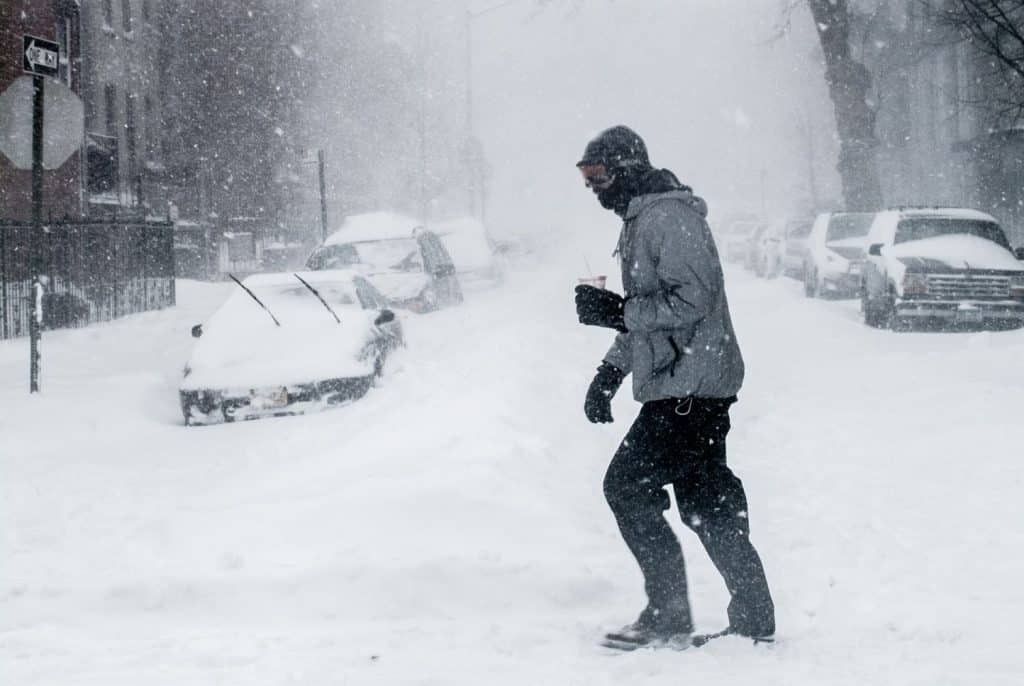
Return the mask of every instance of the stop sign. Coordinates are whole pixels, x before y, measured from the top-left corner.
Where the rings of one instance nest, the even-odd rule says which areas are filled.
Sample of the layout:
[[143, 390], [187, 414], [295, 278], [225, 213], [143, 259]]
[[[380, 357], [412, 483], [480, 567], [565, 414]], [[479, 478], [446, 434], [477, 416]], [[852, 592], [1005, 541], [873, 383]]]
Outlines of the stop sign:
[[[44, 91], [43, 167], [51, 170], [59, 168], [80, 147], [84, 134], [83, 106], [79, 97], [63, 83], [47, 78]], [[33, 77], [23, 76], [15, 80], [0, 96], [0, 150], [17, 169], [29, 170], [32, 166], [32, 137]]]

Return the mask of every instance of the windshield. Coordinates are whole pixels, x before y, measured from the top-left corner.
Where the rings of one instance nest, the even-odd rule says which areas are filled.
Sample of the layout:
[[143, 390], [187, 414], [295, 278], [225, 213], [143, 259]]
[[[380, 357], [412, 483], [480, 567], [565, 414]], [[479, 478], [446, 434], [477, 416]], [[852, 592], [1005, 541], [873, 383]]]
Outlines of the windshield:
[[[252, 290], [270, 307], [270, 303], [284, 304], [288, 308], [287, 303], [292, 303], [294, 299], [306, 300], [315, 297], [302, 283], [296, 280], [295, 285], [281, 285], [273, 287], [257, 287]], [[311, 284], [329, 305], [354, 305], [358, 303], [355, 291], [350, 283], [342, 282], [315, 282]]]
[[787, 225], [786, 235], [791, 238], [806, 238], [811, 233], [813, 226], [813, 222], [809, 221], [802, 221], [798, 222], [792, 222]]
[[410, 272], [423, 272], [423, 262], [418, 242], [413, 238], [398, 239], [368, 242], [355, 244], [361, 263], [382, 269]]
[[742, 236], [748, 236], [753, 233], [757, 226], [757, 224], [750, 222], [739, 222], [730, 226], [727, 232], [728, 234], [739, 237]]
[[826, 233], [826, 242], [836, 241], [866, 236], [870, 230], [874, 215], [870, 213], [849, 213], [832, 215]]
[[307, 261], [307, 268], [317, 270], [339, 269], [351, 266], [359, 263], [359, 255], [351, 245], [334, 245], [322, 247], [312, 254]]
[[999, 225], [991, 221], [963, 219], [948, 217], [913, 217], [901, 221], [898, 225], [894, 240], [895, 244], [950, 235], [973, 235], [994, 242], [1006, 249], [1010, 248], [1008, 240]]

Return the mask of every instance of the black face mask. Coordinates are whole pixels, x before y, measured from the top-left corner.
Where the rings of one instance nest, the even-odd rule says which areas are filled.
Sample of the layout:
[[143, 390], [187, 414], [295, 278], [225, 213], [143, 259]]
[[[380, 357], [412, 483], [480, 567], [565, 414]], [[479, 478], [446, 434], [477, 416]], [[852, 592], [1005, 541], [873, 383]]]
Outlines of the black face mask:
[[617, 173], [611, 186], [603, 190], [592, 189], [603, 207], [613, 211], [620, 216], [624, 217], [633, 198], [646, 194], [667, 192], [684, 188], [688, 188], [680, 183], [673, 173], [666, 169], [659, 170], [651, 168], [634, 168], [629, 171]]
[[592, 189], [600, 204], [606, 209], [613, 211], [620, 216], [624, 216], [632, 199], [640, 194], [640, 176], [634, 173], [618, 173], [615, 180], [610, 187], [602, 190]]

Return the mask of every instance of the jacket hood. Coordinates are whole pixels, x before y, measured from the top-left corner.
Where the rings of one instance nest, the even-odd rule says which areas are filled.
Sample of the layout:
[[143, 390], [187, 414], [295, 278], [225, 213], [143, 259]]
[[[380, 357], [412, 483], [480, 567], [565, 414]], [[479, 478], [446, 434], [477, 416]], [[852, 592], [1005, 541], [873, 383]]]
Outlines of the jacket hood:
[[[676, 180], [677, 185], [673, 188], [653, 191], [647, 194], [638, 196], [632, 200], [624, 217], [627, 220], [634, 218], [644, 209], [654, 202], [664, 199], [677, 199], [682, 201], [703, 218], [707, 218], [708, 208], [704, 199], [694, 193], [692, 189], [688, 186], [681, 184]], [[675, 176], [667, 170], [656, 170], [657, 173], [666, 173], [675, 181]]]

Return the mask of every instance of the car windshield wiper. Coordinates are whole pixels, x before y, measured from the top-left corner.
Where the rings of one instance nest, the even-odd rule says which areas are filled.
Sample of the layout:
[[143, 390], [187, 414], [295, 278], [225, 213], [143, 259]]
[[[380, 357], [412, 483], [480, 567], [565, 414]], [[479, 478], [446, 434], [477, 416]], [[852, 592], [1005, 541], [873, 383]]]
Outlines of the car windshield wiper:
[[317, 297], [324, 306], [332, 315], [338, 324], [341, 324], [341, 320], [336, 313], [317, 290], [296, 273], [292, 274], [312, 293]]
[[229, 277], [239, 286], [257, 303], [265, 310], [277, 326], [280, 327], [280, 323], [266, 305], [248, 288], [237, 279], [234, 275], [229, 273]]

